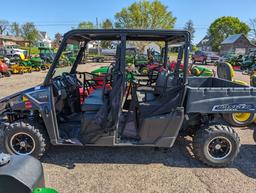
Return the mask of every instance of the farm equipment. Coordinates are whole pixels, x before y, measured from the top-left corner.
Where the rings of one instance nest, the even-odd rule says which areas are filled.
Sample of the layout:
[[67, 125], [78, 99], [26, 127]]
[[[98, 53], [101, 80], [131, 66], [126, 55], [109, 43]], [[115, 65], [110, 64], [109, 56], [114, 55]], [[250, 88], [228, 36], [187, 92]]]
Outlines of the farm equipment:
[[0, 78], [1, 78], [5, 76], [6, 77], [10, 77], [11, 76], [11, 72], [7, 64], [6, 64], [0, 60]]
[[40, 47], [38, 48], [39, 50], [39, 55], [42, 60], [46, 63], [52, 63], [55, 56], [55, 54], [52, 48], [44, 47]]
[[191, 75], [196, 76], [215, 76], [215, 74], [214, 70], [211, 70], [205, 67], [201, 66], [193, 65], [191, 69], [190, 68]]
[[[1, 124], [4, 131], [4, 148], [10, 154], [32, 155], [39, 158], [45, 154], [49, 145], [90, 146], [107, 146], [160, 147], [169, 148], [173, 146], [178, 136], [183, 135], [192, 135], [193, 139], [192, 149], [196, 158], [209, 166], [218, 167], [223, 167], [231, 164], [239, 152], [240, 142], [238, 134], [228, 123], [224, 122], [222, 115], [236, 113], [256, 113], [256, 91], [253, 87], [214, 77], [202, 77], [188, 76], [188, 70], [190, 39], [190, 32], [179, 30], [171, 30], [97, 29], [76, 29], [65, 34], [53, 63], [42, 85], [19, 92], [0, 100], [0, 112]], [[125, 49], [129, 41], [162, 41], [166, 46], [181, 43], [174, 71], [170, 73], [167, 69], [168, 61], [168, 54], [164, 54], [163, 70], [159, 73], [155, 82], [151, 84], [144, 84], [136, 77], [132, 80], [127, 80], [126, 73], [127, 65], [125, 61]], [[111, 72], [106, 75], [102, 87], [97, 87], [92, 79], [87, 77], [90, 73], [77, 71], [87, 45], [90, 40], [110, 40], [120, 42], [117, 47], [115, 63], [111, 65]], [[57, 68], [60, 58], [70, 40], [77, 41], [81, 47], [71, 68], [61, 69]], [[183, 72], [179, 71], [181, 63], [184, 63]]]
[[34, 158], [30, 156], [23, 156], [13, 155], [11, 156], [7, 154], [0, 153], [0, 183], [1, 181], [0, 193], [58, 193], [54, 190], [49, 188], [45, 188], [45, 183], [43, 169], [42, 165], [39, 161]]
[[44, 64], [42, 59], [38, 57], [33, 57], [30, 59], [21, 58], [20, 62], [19, 62], [21, 66], [26, 67], [24, 68], [30, 71], [35, 71], [46, 70], [46, 68], [45, 64]]

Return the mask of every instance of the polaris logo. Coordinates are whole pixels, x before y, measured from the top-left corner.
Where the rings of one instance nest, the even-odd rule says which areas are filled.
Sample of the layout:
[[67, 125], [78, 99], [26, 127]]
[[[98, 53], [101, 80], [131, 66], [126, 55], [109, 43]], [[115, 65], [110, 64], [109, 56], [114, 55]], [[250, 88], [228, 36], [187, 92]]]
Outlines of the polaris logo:
[[256, 111], [255, 106], [252, 104], [225, 104], [221, 105], [215, 105], [212, 110], [213, 111], [217, 112], [226, 111], [232, 112], [232, 111], [236, 112], [234, 111], [242, 111], [246, 112], [251, 111]]

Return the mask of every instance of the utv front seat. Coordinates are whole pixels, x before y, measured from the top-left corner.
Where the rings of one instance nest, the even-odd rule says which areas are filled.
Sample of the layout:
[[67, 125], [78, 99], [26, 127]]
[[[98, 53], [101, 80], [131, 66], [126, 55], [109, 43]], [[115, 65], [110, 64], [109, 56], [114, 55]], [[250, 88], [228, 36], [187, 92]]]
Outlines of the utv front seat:
[[[113, 120], [113, 118], [118, 117], [113, 114], [119, 108], [115, 105], [119, 105], [117, 101], [121, 100], [118, 97], [120, 93], [120, 89], [122, 82], [122, 78], [121, 74], [117, 72], [120, 60], [120, 49], [121, 48], [117, 47], [116, 62], [115, 68], [113, 74], [113, 80], [112, 89], [107, 97], [105, 94], [104, 89], [96, 89], [90, 96], [86, 98], [84, 103], [81, 108], [83, 112], [82, 120], [81, 125], [80, 136], [83, 138], [79, 139], [84, 143], [92, 143], [97, 140], [97, 137], [102, 133], [104, 129], [107, 129], [109, 125]], [[112, 118], [110, 121], [108, 120], [110, 113]]]

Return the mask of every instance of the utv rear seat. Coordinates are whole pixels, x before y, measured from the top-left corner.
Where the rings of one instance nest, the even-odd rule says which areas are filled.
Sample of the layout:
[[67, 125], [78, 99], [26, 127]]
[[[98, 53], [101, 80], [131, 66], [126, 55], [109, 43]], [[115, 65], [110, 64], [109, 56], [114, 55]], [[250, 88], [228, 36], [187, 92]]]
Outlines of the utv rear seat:
[[168, 83], [169, 73], [166, 71], [162, 71], [158, 76], [156, 82], [156, 86], [155, 84], [154, 88], [148, 87], [139, 87], [136, 92], [137, 98], [139, 103], [140, 102], [151, 101], [155, 99], [158, 96], [163, 94], [164, 93]]
[[97, 111], [102, 107], [103, 103], [103, 89], [95, 89], [84, 101], [84, 102], [81, 106], [81, 110], [84, 111]]

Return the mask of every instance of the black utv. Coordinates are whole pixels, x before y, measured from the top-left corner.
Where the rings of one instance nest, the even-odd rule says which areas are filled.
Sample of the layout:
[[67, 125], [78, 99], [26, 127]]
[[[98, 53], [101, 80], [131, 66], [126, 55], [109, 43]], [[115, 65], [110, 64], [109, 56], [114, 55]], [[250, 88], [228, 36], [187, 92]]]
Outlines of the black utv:
[[[42, 84], [30, 89], [12, 95], [0, 100], [1, 129], [4, 130], [4, 145], [6, 152], [13, 154], [24, 155], [30, 154], [38, 158], [45, 154], [49, 145], [94, 146], [133, 146], [172, 147], [177, 137], [184, 134], [192, 136], [194, 156], [209, 166], [222, 167], [231, 163], [238, 154], [240, 146], [240, 141], [236, 132], [221, 119], [224, 114], [239, 112], [256, 112], [256, 92], [254, 88], [237, 84], [226, 80], [210, 77], [188, 77], [188, 71], [190, 40], [190, 35], [187, 31], [173, 30], [128, 30], [124, 29], [116, 30], [71, 30], [63, 36], [63, 40], [45, 79]], [[143, 44], [147, 42], [156, 42], [164, 48], [162, 67], [154, 76], [136, 74], [130, 77], [126, 61], [126, 46]], [[104, 76], [96, 77], [97, 75], [85, 71], [89, 64], [80, 64], [85, 55], [88, 43], [94, 41], [105, 41], [116, 42], [116, 54], [115, 61], [109, 65], [109, 70]], [[67, 67], [62, 67], [58, 64], [63, 54], [70, 44], [75, 44], [79, 49], [73, 64]], [[168, 48], [174, 44], [180, 46], [174, 71], [168, 70]], [[184, 69], [179, 68], [182, 62], [184, 65]], [[98, 79], [102, 77], [102, 83]]]

